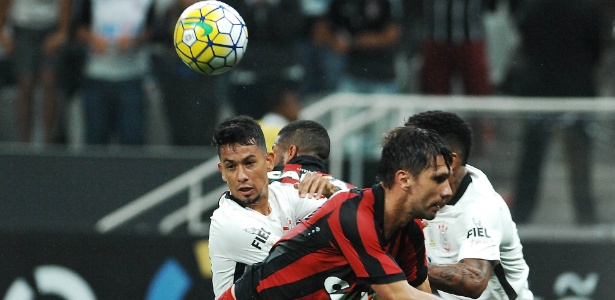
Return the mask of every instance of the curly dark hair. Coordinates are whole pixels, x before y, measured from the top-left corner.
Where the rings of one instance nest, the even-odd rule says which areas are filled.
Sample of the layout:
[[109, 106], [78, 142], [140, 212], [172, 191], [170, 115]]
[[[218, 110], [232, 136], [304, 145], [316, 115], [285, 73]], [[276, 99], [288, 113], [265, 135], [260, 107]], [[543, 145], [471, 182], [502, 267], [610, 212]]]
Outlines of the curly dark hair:
[[406, 121], [405, 126], [414, 126], [435, 131], [446, 143], [449, 148], [460, 156], [461, 160], [461, 165], [466, 165], [472, 149], [472, 132], [468, 123], [455, 113], [438, 110], [433, 110], [416, 114], [412, 116]]
[[258, 122], [251, 117], [244, 115], [240, 115], [225, 120], [217, 126], [216, 126], [213, 138], [213, 142], [217, 147], [219, 152], [222, 147], [232, 145], [257, 145], [263, 152], [267, 153], [265, 138], [262, 130]]

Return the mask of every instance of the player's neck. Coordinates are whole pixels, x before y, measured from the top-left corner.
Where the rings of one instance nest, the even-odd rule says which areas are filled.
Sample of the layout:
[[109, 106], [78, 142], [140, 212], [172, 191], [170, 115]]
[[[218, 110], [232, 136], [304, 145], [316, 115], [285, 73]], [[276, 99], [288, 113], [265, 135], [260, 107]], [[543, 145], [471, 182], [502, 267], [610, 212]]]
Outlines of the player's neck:
[[453, 195], [457, 192], [461, 183], [467, 172], [467, 169], [463, 166], [459, 166], [455, 168], [453, 175], [453, 180], [449, 180], [449, 182], [451, 186], [451, 190]]
[[403, 226], [412, 219], [410, 216], [404, 216], [404, 209], [401, 207], [408, 197], [406, 193], [400, 189], [389, 189], [385, 188], [384, 213], [384, 222], [383, 227], [384, 235], [386, 239], [390, 239], [397, 230]]
[[271, 210], [268, 199], [267, 197], [261, 197], [257, 202], [247, 205], [249, 208], [262, 214], [266, 216], [270, 214]]

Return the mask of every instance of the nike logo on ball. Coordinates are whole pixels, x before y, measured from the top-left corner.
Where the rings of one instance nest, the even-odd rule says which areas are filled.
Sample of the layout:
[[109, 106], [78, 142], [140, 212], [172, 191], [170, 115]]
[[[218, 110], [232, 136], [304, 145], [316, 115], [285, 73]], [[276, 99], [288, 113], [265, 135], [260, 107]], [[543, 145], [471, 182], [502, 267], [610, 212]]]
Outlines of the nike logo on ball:
[[184, 24], [189, 25], [193, 25], [193, 26], [202, 28], [204, 31], [204, 33], [200, 36], [206, 36], [210, 34], [213, 30], [213, 28], [212, 26], [201, 21], [197, 21], [199, 22], [184, 22]]

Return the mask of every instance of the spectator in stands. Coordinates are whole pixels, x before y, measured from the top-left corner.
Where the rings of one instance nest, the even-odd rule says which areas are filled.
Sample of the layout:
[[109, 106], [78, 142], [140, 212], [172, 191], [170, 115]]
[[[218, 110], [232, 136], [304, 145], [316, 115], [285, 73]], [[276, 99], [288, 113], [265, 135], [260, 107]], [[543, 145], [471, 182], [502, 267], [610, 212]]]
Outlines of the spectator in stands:
[[114, 134], [117, 130], [117, 142], [121, 144], [145, 144], [146, 123], [145, 98], [143, 86], [143, 79], [148, 70], [147, 59], [144, 47], [149, 38], [154, 9], [152, 0], [112, 0], [102, 1], [86, 0], [79, 16], [77, 35], [80, 40], [88, 44], [89, 50], [84, 75], [86, 80], [82, 89], [83, 95], [86, 130], [86, 144], [107, 144], [113, 141]]
[[[33, 0], [5, 0], [0, 2], [0, 43], [4, 50], [10, 53], [14, 61], [15, 73], [17, 77], [17, 87], [16, 117], [19, 140], [24, 143], [29, 143], [33, 141], [33, 130], [35, 123], [35, 106], [34, 95], [40, 81], [42, 110], [42, 137], [44, 145], [52, 143], [56, 137], [61, 106], [58, 73], [61, 50], [68, 37], [72, 4], [72, 0], [51, 1]], [[9, 36], [4, 28], [8, 21], [12, 26], [13, 34]]]
[[[424, 12], [422, 17], [424, 34], [420, 52], [422, 59], [422, 65], [420, 69], [420, 93], [431, 95], [448, 95], [453, 93], [454, 79], [458, 77], [463, 85], [462, 94], [480, 96], [492, 94], [492, 88], [486, 48], [486, 34], [484, 26], [484, 13], [495, 10], [497, 0], [468, 0], [464, 1], [448, 0], [419, 0], [417, 9]], [[476, 133], [474, 142], [475, 148], [475, 158], [483, 154], [485, 145], [485, 138], [484, 131], [493, 127], [481, 118], [473, 118], [468, 120]]]
[[[522, 61], [518, 62], [521, 66], [513, 77], [517, 79], [513, 84], [513, 93], [520, 96], [553, 97], [593, 97], [597, 93], [594, 80], [597, 66], [600, 60], [603, 47], [603, 19], [598, 8], [590, 0], [525, 0], [520, 7], [517, 21], [522, 40]], [[597, 221], [592, 183], [592, 141], [587, 131], [587, 116], [576, 114], [557, 115], [536, 113], [527, 119], [525, 125], [522, 149], [516, 176], [516, 184], [514, 192], [513, 217], [517, 223], [525, 223], [529, 222], [538, 197], [541, 176], [550, 139], [557, 127], [564, 127], [564, 143], [570, 169], [570, 184], [576, 217], [576, 222], [580, 224], [589, 224]]]
[[171, 144], [179, 146], [198, 146], [209, 145], [218, 117], [218, 106], [216, 100], [218, 93], [218, 76], [204, 76], [190, 69], [178, 58], [173, 44], [174, 28], [181, 13], [189, 6], [198, 0], [174, 0], [166, 8], [154, 26], [154, 38], [158, 45], [152, 59], [152, 69], [163, 98], [164, 107], [170, 130]]
[[245, 21], [249, 31], [249, 41], [248, 48], [239, 64], [229, 73], [228, 96], [236, 115], [247, 115], [260, 120], [267, 111], [265, 92], [269, 83], [279, 81], [292, 83], [286, 87], [299, 92], [299, 87], [305, 73], [298, 50], [298, 45], [304, 24], [304, 20], [299, 0], [233, 0], [226, 2], [235, 8]]
[[337, 52], [345, 56], [346, 62], [346, 69], [336, 90], [346, 92], [373, 93], [399, 93], [400, 89], [395, 70], [395, 59], [397, 54], [402, 32], [400, 22], [403, 15], [401, 8], [395, 5], [399, 2], [392, 0], [332, 0], [326, 19], [318, 25], [320, 37], [325, 41]]
[[325, 38], [326, 34], [323, 30], [322, 22], [328, 11], [331, 0], [302, 0], [302, 11], [306, 19], [299, 47], [303, 65], [305, 69], [305, 79], [302, 83], [301, 90], [302, 97], [307, 98], [319, 97], [335, 91], [344, 69], [344, 56], [329, 47]]
[[445, 0], [421, 0], [422, 7], [418, 8], [423, 11], [424, 35], [421, 54], [423, 59], [421, 71], [421, 93], [443, 95], [451, 94], [453, 75], [459, 75], [463, 83], [464, 93], [470, 95], [488, 95], [492, 93], [492, 88], [489, 79], [489, 70], [485, 44], [486, 40], [483, 18], [486, 11], [495, 9], [496, 0], [469, 0], [465, 1]]

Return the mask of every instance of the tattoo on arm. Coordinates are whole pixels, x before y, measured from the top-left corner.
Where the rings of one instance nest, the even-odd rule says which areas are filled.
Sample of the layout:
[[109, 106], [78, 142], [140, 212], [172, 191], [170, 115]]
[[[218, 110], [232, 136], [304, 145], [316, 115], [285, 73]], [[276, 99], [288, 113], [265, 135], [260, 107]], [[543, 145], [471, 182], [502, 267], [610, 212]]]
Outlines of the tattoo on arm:
[[429, 279], [432, 286], [436, 289], [449, 293], [466, 296], [480, 295], [487, 285], [493, 264], [489, 261], [476, 259], [463, 259], [456, 264], [429, 264]]

